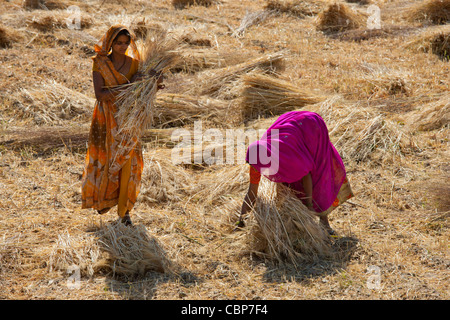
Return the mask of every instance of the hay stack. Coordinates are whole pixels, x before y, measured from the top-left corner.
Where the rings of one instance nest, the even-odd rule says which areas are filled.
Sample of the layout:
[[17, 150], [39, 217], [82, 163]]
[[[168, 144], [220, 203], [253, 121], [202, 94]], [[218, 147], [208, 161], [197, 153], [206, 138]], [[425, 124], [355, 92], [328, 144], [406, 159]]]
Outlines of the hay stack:
[[288, 14], [293, 16], [302, 18], [306, 16], [313, 16], [318, 14], [323, 8], [325, 4], [323, 1], [311, 0], [304, 1], [294, 0], [268, 0], [264, 8], [266, 10], [271, 11], [277, 13], [281, 13]]
[[169, 153], [165, 154], [157, 151], [153, 154], [147, 155], [145, 156], [149, 159], [145, 166], [142, 175], [142, 181], [140, 195], [140, 201], [142, 202], [151, 204], [164, 202], [179, 201], [185, 196], [187, 195], [190, 186], [194, 184], [190, 174], [182, 167], [173, 165]]
[[[216, 125], [221, 126], [225, 124], [224, 121], [232, 122], [234, 116], [232, 113], [233, 105], [229, 102], [207, 97], [198, 97], [180, 94], [163, 93], [158, 95], [155, 102], [153, 114], [153, 125], [156, 127], [164, 127], [183, 126], [192, 123], [197, 120], [208, 121]], [[234, 122], [238, 121], [234, 118]]]
[[172, 0], [172, 5], [177, 9], [183, 9], [190, 6], [203, 6], [208, 7], [214, 4], [217, 4], [221, 2], [217, 0]]
[[259, 116], [275, 116], [293, 110], [302, 108], [309, 104], [314, 104], [319, 102], [323, 99], [310, 91], [300, 88], [287, 81], [256, 73], [242, 76], [243, 86], [241, 96], [241, 104], [243, 116], [245, 120], [255, 119]]
[[41, 83], [38, 87], [27, 89], [20, 89], [19, 94], [14, 104], [16, 113], [23, 119], [32, 118], [35, 123], [40, 124], [61, 124], [64, 120], [88, 119], [95, 101], [94, 99], [78, 92], [72, 90], [63, 85], [53, 81]]
[[99, 244], [103, 250], [107, 253], [107, 258], [102, 260], [97, 263], [97, 268], [101, 267], [110, 269], [114, 275], [126, 276], [127, 277], [143, 276], [150, 271], [154, 271], [164, 273], [169, 273], [173, 271], [173, 266], [171, 262], [167, 257], [165, 252], [158, 240], [150, 235], [146, 228], [142, 225], [138, 225], [131, 228], [118, 221], [103, 226], [98, 230]]
[[192, 88], [189, 90], [189, 94], [198, 95], [208, 95], [217, 98], [224, 94], [233, 84], [236, 85], [236, 80], [242, 75], [249, 72], [257, 70], [267, 73], [273, 73], [282, 69], [283, 67], [284, 52], [276, 52], [278, 53], [267, 54], [236, 65], [215, 70], [199, 73], [195, 83], [192, 84]]
[[415, 130], [427, 131], [436, 130], [450, 124], [450, 94], [446, 94], [436, 101], [427, 104], [414, 111], [410, 112], [408, 115], [408, 125]]
[[406, 44], [404, 48], [408, 48], [412, 50], [419, 51], [427, 53], [432, 53], [438, 56], [442, 60], [450, 60], [450, 31], [446, 31], [445, 29], [437, 30], [430, 32], [426, 32], [422, 35]]
[[317, 25], [317, 29], [326, 33], [333, 33], [345, 31], [359, 28], [364, 26], [365, 20], [363, 17], [347, 7], [345, 4], [335, 3], [328, 6], [328, 8], [321, 12], [318, 16]]
[[91, 235], [87, 234], [83, 236], [74, 237], [67, 233], [58, 235], [58, 239], [48, 255], [48, 267], [50, 272], [55, 271], [67, 272], [73, 266], [79, 269], [81, 276], [86, 276], [91, 277], [97, 273], [110, 272], [115, 276], [124, 276], [129, 278], [133, 278], [137, 276], [145, 276], [146, 272], [153, 271], [166, 273], [172, 271], [172, 264], [168, 259], [162, 247], [157, 239], [151, 236], [144, 226], [140, 225], [131, 228], [126, 226], [120, 222], [115, 222], [104, 225], [95, 226], [95, 237]]
[[446, 24], [450, 22], [450, 0], [430, 0], [422, 2], [416, 5], [406, 13], [407, 19], [414, 22], [418, 22], [434, 24]]
[[331, 245], [327, 231], [321, 226], [314, 214], [305, 207], [299, 198], [297, 198], [291, 189], [281, 184], [274, 183], [262, 177], [258, 192], [258, 199], [248, 224], [244, 231], [246, 234], [245, 238], [246, 246], [250, 251], [267, 259], [291, 263], [297, 267], [301, 261], [314, 261], [321, 257], [326, 257], [332, 255]]
[[[50, 32], [56, 29], [65, 29], [78, 21], [75, 21], [73, 16], [68, 12], [64, 10], [56, 10], [49, 13], [44, 14], [37, 16], [33, 16], [27, 20], [27, 24], [32, 27], [42, 32]], [[80, 18], [79, 25], [81, 29], [85, 29], [90, 27], [93, 23], [91, 18], [84, 13]]]
[[371, 159], [375, 164], [377, 161], [394, 163], [394, 161], [417, 147], [411, 134], [400, 127], [400, 125], [394, 121], [389, 120], [382, 114], [370, 111], [366, 109], [353, 105], [354, 106], [337, 105], [337, 99], [333, 98], [322, 103], [317, 113], [321, 115], [326, 123], [328, 128], [331, 141], [339, 152], [345, 162], [352, 163], [353, 161], [360, 162], [366, 162]]
[[2, 24], [0, 24], [0, 48], [8, 48], [12, 47], [12, 44], [18, 41], [23, 38], [21, 34], [13, 29], [6, 26]]

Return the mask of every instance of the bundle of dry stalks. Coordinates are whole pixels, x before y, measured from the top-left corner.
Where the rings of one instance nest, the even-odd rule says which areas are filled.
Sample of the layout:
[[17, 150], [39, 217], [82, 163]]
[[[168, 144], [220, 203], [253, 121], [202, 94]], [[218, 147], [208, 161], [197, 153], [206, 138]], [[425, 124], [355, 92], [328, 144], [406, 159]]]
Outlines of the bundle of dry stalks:
[[84, 29], [88, 28], [92, 25], [93, 21], [89, 16], [85, 14], [81, 15], [79, 21], [75, 19], [71, 13], [64, 10], [55, 10], [55, 11], [37, 16], [33, 16], [27, 19], [28, 25], [42, 32], [50, 32], [56, 29], [65, 29], [74, 26]]
[[113, 275], [117, 275], [129, 277], [143, 276], [150, 271], [155, 271], [165, 273], [169, 273], [174, 271], [172, 262], [168, 258], [162, 246], [156, 238], [150, 235], [147, 229], [142, 225], [136, 225], [131, 228], [118, 221], [101, 226], [97, 232], [98, 236], [98, 243], [102, 250], [107, 251], [107, 258], [97, 263], [97, 267], [109, 268]]
[[84, 119], [88, 118], [95, 101], [94, 99], [83, 94], [72, 90], [63, 85], [54, 81], [50, 81], [39, 84], [39, 87], [27, 89], [20, 89], [18, 98], [14, 104], [16, 111], [21, 118], [32, 118], [36, 124], [59, 124], [66, 120], [73, 120], [79, 118]]
[[242, 37], [247, 29], [253, 25], [255, 25], [262, 22], [268, 18], [271, 14], [271, 12], [266, 10], [261, 10], [263, 11], [253, 12], [247, 12], [241, 21], [240, 26], [233, 31], [232, 36], [237, 37]]
[[356, 106], [338, 106], [335, 97], [322, 103], [317, 111], [323, 118], [328, 127], [330, 139], [344, 160], [349, 163], [354, 161], [358, 162], [372, 160], [377, 160], [393, 163], [397, 157], [401, 157], [410, 150], [414, 149], [417, 147], [410, 133], [400, 128], [399, 124], [393, 121], [386, 119], [384, 115], [375, 113]]
[[59, 234], [55, 244], [48, 255], [48, 261], [47, 265], [50, 272], [54, 271], [71, 272], [76, 270], [70, 268], [77, 268], [80, 272], [80, 276], [85, 276], [92, 277], [100, 269], [101, 263], [99, 264], [102, 258], [102, 253], [98, 243], [93, 236], [82, 236], [74, 237], [67, 232], [63, 234]]
[[142, 182], [140, 194], [140, 201], [146, 203], [158, 203], [170, 201], [179, 201], [188, 194], [189, 190], [194, 183], [189, 172], [184, 169], [183, 167], [174, 165], [170, 158], [170, 154], [165, 153], [158, 151], [146, 156], [149, 159], [144, 168], [142, 176]]
[[364, 25], [365, 21], [361, 14], [356, 13], [351, 9], [349, 9], [345, 4], [335, 3], [328, 6], [328, 8], [321, 12], [318, 16], [317, 25], [317, 29], [326, 33], [332, 33], [344, 31], [358, 28]]
[[243, 119], [247, 120], [256, 118], [260, 116], [275, 116], [293, 110], [302, 108], [307, 105], [318, 103], [324, 99], [309, 91], [299, 88], [290, 82], [265, 75], [256, 73], [245, 75], [242, 78], [241, 107], [242, 107]]
[[323, 8], [325, 4], [323, 1], [311, 0], [304, 1], [294, 0], [268, 0], [264, 8], [267, 10], [272, 11], [278, 13], [286, 13], [301, 18], [307, 16], [313, 16], [319, 13]]
[[231, 167], [227, 166], [224, 166], [217, 169], [213, 167], [210, 171], [205, 171], [195, 185], [192, 185], [190, 191], [191, 197], [199, 201], [204, 206], [216, 205], [222, 202], [228, 202], [230, 198], [237, 194], [241, 197], [242, 193], [248, 186], [248, 165], [236, 165]]
[[140, 137], [143, 131], [152, 124], [153, 111], [158, 85], [157, 80], [158, 74], [164, 72], [174, 65], [179, 57], [176, 51], [178, 43], [175, 39], [168, 38], [164, 33], [160, 33], [154, 37], [146, 39], [142, 53], [142, 60], [140, 64], [139, 71], [143, 76], [142, 80], [136, 81], [128, 85], [119, 95], [116, 103], [118, 107], [117, 119], [121, 131], [127, 140], [133, 137]]
[[424, 23], [439, 24], [446, 24], [450, 22], [450, 0], [427, 0], [429, 1], [422, 2], [416, 5], [407, 12], [406, 15], [407, 19], [411, 21], [415, 21]]
[[283, 67], [283, 62], [285, 54], [282, 52], [276, 52], [278, 53], [267, 54], [257, 58], [232, 66], [210, 71], [205, 71], [199, 74], [195, 82], [189, 92], [190, 94], [207, 95], [214, 97], [219, 97], [223, 91], [226, 91], [228, 86], [236, 81], [243, 74], [256, 70], [267, 73], [273, 73], [282, 69]]
[[79, 4], [76, 2], [67, 1], [55, 0], [25, 0], [23, 3], [23, 7], [26, 9], [44, 9], [49, 10], [60, 9], [64, 9], [71, 5], [72, 4]]
[[291, 263], [296, 267], [303, 261], [314, 261], [320, 258], [332, 256], [331, 243], [327, 232], [318, 221], [313, 212], [309, 211], [291, 189], [281, 184], [272, 182], [262, 177], [258, 191], [258, 199], [247, 224], [249, 225], [244, 229], [245, 235], [244, 239], [246, 248], [256, 254], [268, 259]]
[[174, 271], [172, 262], [168, 259], [163, 248], [157, 239], [151, 236], [143, 225], [138, 225], [132, 228], [126, 226], [119, 221], [111, 223], [94, 226], [95, 236], [88, 234], [76, 237], [67, 233], [58, 235], [58, 239], [48, 255], [48, 261], [47, 265], [50, 271], [74, 272], [77, 268], [82, 276], [90, 277], [99, 272], [110, 272], [115, 276], [124, 276], [130, 278], [138, 276], [143, 276], [150, 271], [154, 271], [166, 273]]
[[449, 126], [450, 122], [450, 94], [447, 93], [440, 98], [436, 101], [420, 106], [420, 108], [409, 113], [408, 120], [408, 125], [417, 130], [427, 131], [440, 129], [445, 126]]
[[23, 38], [21, 34], [17, 31], [2, 24], [0, 24], [0, 48], [10, 48], [14, 42], [16, 42]]
[[223, 55], [218, 52], [209, 50], [201, 49], [187, 49], [180, 52], [180, 58], [178, 61], [171, 69], [172, 72], [176, 72], [195, 73], [205, 69], [210, 69], [221, 68], [231, 64], [238, 58], [231, 55]]
[[237, 119], [232, 121], [235, 116], [233, 112], [233, 105], [229, 102], [211, 98], [209, 97], [197, 97], [180, 94], [163, 93], [157, 96], [155, 103], [153, 114], [153, 124], [155, 127], [180, 126], [191, 124], [197, 120], [207, 121], [219, 126], [224, 125], [224, 121], [227, 120], [230, 124], [237, 121]]
[[220, 1], [218, 0], [172, 0], [172, 5], [177, 9], [183, 9], [186, 7], [199, 5], [197, 6], [205, 6], [207, 7], [211, 5], [220, 3]]
[[427, 53], [432, 53], [436, 55], [443, 60], [450, 60], [450, 31], [444, 29], [431, 32], [426, 32], [422, 35], [406, 44], [404, 48], [410, 48], [410, 49]]

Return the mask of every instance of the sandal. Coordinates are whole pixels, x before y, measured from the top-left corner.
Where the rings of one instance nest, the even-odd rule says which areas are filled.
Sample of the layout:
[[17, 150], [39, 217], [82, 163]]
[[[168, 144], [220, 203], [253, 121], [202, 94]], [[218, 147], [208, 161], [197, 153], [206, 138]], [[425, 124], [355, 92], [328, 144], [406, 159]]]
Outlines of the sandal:
[[123, 218], [122, 216], [121, 222], [125, 224], [125, 226], [132, 226], [133, 224], [131, 220], [130, 216], [127, 212]]

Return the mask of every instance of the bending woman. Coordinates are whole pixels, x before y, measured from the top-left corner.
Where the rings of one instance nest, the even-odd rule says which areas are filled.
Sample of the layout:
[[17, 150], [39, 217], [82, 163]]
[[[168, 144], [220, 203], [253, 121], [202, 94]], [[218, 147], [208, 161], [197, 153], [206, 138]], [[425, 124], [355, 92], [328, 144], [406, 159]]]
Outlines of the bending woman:
[[140, 190], [141, 176], [143, 169], [143, 159], [141, 145], [137, 137], [125, 142], [119, 131], [116, 115], [117, 109], [115, 104], [116, 98], [123, 85], [134, 81], [138, 78], [139, 54], [132, 34], [123, 26], [117, 25], [111, 27], [103, 37], [99, 45], [95, 46], [96, 55], [93, 59], [93, 80], [96, 99], [89, 136], [88, 148], [86, 158], [85, 167], [82, 178], [82, 208], [94, 208], [101, 214], [108, 212], [113, 206], [118, 205], [118, 214], [122, 222], [127, 225], [131, 224], [130, 212], [134, 205]]
[[330, 234], [335, 233], [329, 225], [328, 214], [335, 208], [353, 196], [346, 174], [345, 168], [341, 158], [329, 139], [328, 130], [324, 121], [318, 114], [306, 111], [294, 111], [282, 114], [264, 134], [261, 139], [252, 143], [247, 150], [246, 162], [250, 164], [250, 185], [243, 203], [238, 227], [244, 226], [243, 220], [246, 213], [254, 206], [257, 196], [259, 182], [262, 175], [274, 182], [282, 183], [295, 190], [297, 195], [309, 209], [314, 211], [320, 217], [320, 221]]

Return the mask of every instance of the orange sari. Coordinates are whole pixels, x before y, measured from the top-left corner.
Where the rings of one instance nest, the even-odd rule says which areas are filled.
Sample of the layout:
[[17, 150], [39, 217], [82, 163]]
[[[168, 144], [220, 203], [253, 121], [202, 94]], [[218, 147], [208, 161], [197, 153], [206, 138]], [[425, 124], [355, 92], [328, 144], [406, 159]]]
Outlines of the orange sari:
[[[119, 130], [116, 116], [117, 108], [114, 101], [96, 101], [94, 108], [89, 137], [88, 147], [82, 179], [82, 208], [92, 208], [98, 210], [108, 209], [118, 204], [118, 213], [121, 218], [133, 208], [139, 194], [143, 163], [142, 147], [137, 137], [126, 142]], [[139, 54], [132, 35], [130, 46], [125, 54], [133, 58], [129, 73], [124, 75], [116, 71], [111, 61], [107, 56], [111, 48], [113, 41], [119, 32], [126, 28], [122, 26], [112, 26], [95, 48], [97, 54], [94, 58], [93, 71], [100, 72], [105, 82], [105, 87], [112, 87], [128, 83], [133, 75], [137, 72], [139, 64]]]

